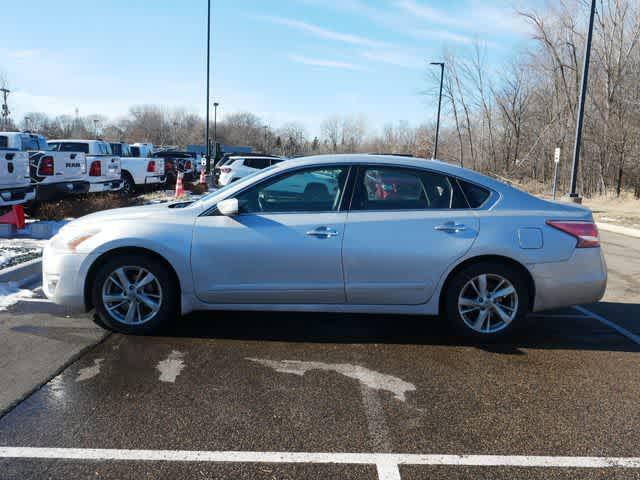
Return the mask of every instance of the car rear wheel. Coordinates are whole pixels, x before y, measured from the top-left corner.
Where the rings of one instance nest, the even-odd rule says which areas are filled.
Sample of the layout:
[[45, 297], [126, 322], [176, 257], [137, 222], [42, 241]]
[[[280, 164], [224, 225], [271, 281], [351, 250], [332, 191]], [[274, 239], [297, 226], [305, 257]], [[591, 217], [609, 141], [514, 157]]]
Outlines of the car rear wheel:
[[142, 255], [122, 255], [108, 260], [97, 270], [92, 287], [92, 300], [95, 307], [96, 323], [115, 331], [130, 334], [151, 334], [158, 331], [175, 317], [178, 311], [177, 288], [165, 265], [153, 257]]
[[445, 311], [456, 330], [466, 336], [482, 339], [496, 338], [509, 335], [522, 326], [529, 309], [530, 301], [527, 280], [517, 268], [497, 262], [483, 262], [470, 265], [457, 272], [449, 284], [445, 296]]

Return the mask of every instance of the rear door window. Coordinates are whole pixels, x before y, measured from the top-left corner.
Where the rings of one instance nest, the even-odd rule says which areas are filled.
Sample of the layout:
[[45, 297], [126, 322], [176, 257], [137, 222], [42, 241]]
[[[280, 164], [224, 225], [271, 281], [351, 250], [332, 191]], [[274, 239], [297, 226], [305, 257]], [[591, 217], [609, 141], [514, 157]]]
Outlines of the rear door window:
[[251, 168], [259, 169], [263, 169], [269, 166], [270, 166], [270, 164], [269, 159], [259, 158], [246, 158], [244, 162], [244, 165]]
[[471, 208], [479, 208], [486, 202], [490, 195], [490, 191], [489, 190], [474, 184], [461, 180], [457, 180], [465, 196], [468, 203]]
[[39, 150], [38, 142], [37, 141], [37, 137], [30, 135], [21, 135], [21, 151], [35, 151]]
[[89, 147], [88, 143], [76, 142], [49, 142], [51, 149], [55, 151], [66, 152], [75, 152], [89, 154]]
[[445, 175], [435, 172], [406, 168], [384, 167], [363, 167], [357, 184], [353, 202], [351, 208], [355, 210], [402, 210], [451, 209], [467, 209], [468, 205], [455, 180]]

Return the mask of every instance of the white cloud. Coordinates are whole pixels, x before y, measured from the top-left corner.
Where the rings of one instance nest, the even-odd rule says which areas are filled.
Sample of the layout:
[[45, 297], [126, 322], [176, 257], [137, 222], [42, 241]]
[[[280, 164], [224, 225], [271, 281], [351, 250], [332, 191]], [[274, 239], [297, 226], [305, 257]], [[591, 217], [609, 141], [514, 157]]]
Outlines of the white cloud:
[[357, 70], [363, 70], [360, 66], [350, 63], [338, 61], [330, 60], [317, 59], [295, 54], [290, 54], [289, 57], [292, 61], [303, 64], [307, 65], [338, 69]]
[[[478, 32], [495, 34], [500, 32], [520, 35], [528, 33], [530, 29], [525, 20], [518, 15], [514, 8], [506, 4], [498, 5], [489, 5], [485, 2], [474, 0], [465, 8], [461, 8], [461, 12], [451, 13], [414, 0], [396, 0], [394, 4], [396, 8], [407, 14], [433, 24], [451, 27], [469, 32]], [[450, 33], [451, 40], [458, 41], [469, 37], [462, 35]]]
[[347, 33], [336, 32], [316, 25], [301, 21], [282, 17], [264, 16], [262, 19], [281, 25], [308, 33], [317, 37], [361, 46], [372, 47], [384, 47], [389, 45], [387, 43], [367, 38], [363, 36]]
[[425, 59], [417, 55], [409, 53], [397, 51], [367, 51], [362, 54], [365, 58], [374, 61], [411, 69], [424, 69]]

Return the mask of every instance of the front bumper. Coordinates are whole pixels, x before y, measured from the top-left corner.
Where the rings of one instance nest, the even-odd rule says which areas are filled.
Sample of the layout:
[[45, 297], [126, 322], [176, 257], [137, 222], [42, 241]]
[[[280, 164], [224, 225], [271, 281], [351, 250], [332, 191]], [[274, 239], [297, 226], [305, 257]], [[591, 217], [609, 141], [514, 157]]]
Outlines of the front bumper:
[[42, 286], [44, 294], [56, 304], [64, 305], [73, 310], [81, 311], [85, 311], [84, 292], [84, 287], [86, 272], [83, 272], [83, 263], [87, 256], [78, 254], [53, 250], [48, 243], [43, 250], [42, 265], [43, 276], [42, 279]]
[[100, 182], [90, 183], [89, 193], [109, 192], [121, 190], [123, 182], [120, 178], [117, 180], [112, 180]]
[[0, 206], [9, 206], [22, 204], [35, 199], [36, 195], [34, 185], [24, 187], [0, 188]]
[[47, 201], [62, 198], [66, 196], [80, 194], [88, 193], [90, 186], [89, 182], [83, 181], [69, 181], [67, 182], [61, 182], [41, 184], [37, 185], [36, 196], [37, 200], [42, 201]]
[[534, 280], [536, 293], [533, 311], [538, 311], [571, 306], [581, 304], [593, 303], [599, 301], [605, 293], [607, 281], [607, 271], [605, 259], [601, 248], [582, 248], [576, 250], [571, 258], [566, 261], [528, 265]]

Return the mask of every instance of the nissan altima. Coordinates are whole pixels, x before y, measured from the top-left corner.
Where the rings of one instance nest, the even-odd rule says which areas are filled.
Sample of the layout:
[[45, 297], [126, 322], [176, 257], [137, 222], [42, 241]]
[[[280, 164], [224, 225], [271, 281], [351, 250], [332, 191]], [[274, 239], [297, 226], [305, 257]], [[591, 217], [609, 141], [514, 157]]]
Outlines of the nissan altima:
[[103, 211], [72, 221], [47, 243], [43, 256], [43, 290], [56, 303], [94, 311], [98, 324], [122, 333], [149, 334], [193, 310], [254, 310], [379, 313], [445, 316], [460, 333], [481, 338], [501, 336], [520, 328], [529, 312], [598, 301], [603, 295], [607, 279], [605, 263], [591, 212], [581, 206], [544, 201], [478, 173], [437, 161], [382, 155], [329, 155], [295, 159], [266, 168], [192, 202], [160, 204]]

